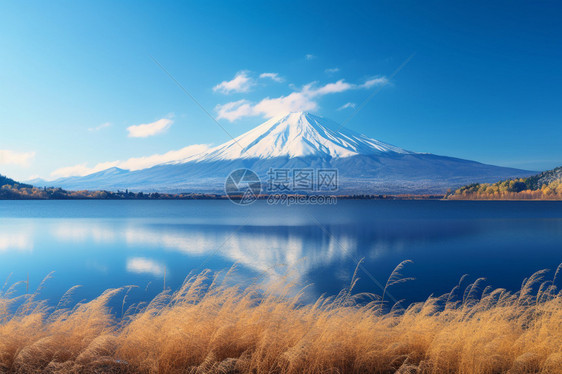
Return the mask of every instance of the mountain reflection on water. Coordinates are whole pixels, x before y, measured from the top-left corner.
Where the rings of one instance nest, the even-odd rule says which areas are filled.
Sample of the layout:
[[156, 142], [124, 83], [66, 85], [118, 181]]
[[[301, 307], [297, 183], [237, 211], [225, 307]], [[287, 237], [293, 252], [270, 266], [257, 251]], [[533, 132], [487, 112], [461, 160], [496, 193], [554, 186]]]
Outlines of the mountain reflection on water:
[[473, 278], [484, 276], [496, 287], [517, 288], [523, 278], [538, 269], [557, 266], [561, 260], [562, 218], [561, 205], [499, 205], [487, 203], [474, 205], [452, 202], [343, 201], [334, 207], [272, 207], [260, 202], [249, 207], [237, 208], [226, 202], [142, 202], [116, 202], [96, 205], [91, 202], [73, 202], [82, 208], [82, 214], [53, 203], [27, 214], [1, 206], [0, 211], [0, 276], [7, 277], [12, 272], [12, 281], [24, 280], [29, 273], [31, 286], [37, 285], [44, 276], [54, 270], [55, 274], [44, 293], [54, 299], [73, 285], [83, 284], [82, 297], [94, 297], [105, 289], [135, 284], [150, 298], [165, 287], [178, 288], [188, 274], [206, 269], [225, 270], [236, 264], [237, 269], [232, 280], [243, 285], [257, 281], [263, 289], [282, 279], [295, 283], [295, 291], [308, 285], [305, 298], [312, 299], [322, 294], [335, 294], [348, 285], [358, 261], [364, 259], [357, 290], [378, 293], [395, 266], [406, 258], [415, 261], [405, 269], [406, 275], [416, 277], [415, 281], [396, 286], [391, 292], [393, 299], [424, 300], [428, 295], [448, 292], [465, 272]]

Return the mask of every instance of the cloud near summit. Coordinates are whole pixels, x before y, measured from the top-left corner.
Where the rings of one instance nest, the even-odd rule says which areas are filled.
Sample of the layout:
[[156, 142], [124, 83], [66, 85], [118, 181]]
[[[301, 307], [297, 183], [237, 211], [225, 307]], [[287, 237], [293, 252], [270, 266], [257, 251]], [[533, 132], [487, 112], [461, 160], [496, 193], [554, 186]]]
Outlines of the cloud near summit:
[[299, 111], [315, 111], [318, 107], [318, 99], [325, 95], [339, 93], [351, 90], [364, 89], [368, 89], [377, 86], [387, 85], [388, 81], [387, 77], [379, 77], [370, 79], [361, 84], [357, 84], [349, 83], [342, 79], [336, 82], [318, 86], [316, 82], [309, 83], [298, 90], [287, 95], [274, 98], [267, 97], [256, 103], [245, 99], [229, 102], [225, 104], [220, 104], [215, 107], [218, 119], [225, 119], [232, 122], [241, 118], [253, 116], [262, 116], [265, 118], [270, 118], [281, 113]]
[[252, 88], [258, 85], [257, 77], [261, 79], [269, 79], [278, 83], [284, 82], [284, 78], [277, 73], [267, 72], [262, 73], [257, 76], [252, 72], [245, 70], [236, 73], [233, 79], [229, 81], [224, 81], [213, 87], [213, 91], [228, 95], [234, 93], [245, 93], [250, 92]]
[[224, 81], [220, 83], [213, 87], [213, 91], [220, 92], [224, 94], [237, 93], [242, 93], [249, 92], [251, 88], [255, 85], [254, 79], [250, 77], [248, 71], [239, 71], [232, 80], [228, 81]]

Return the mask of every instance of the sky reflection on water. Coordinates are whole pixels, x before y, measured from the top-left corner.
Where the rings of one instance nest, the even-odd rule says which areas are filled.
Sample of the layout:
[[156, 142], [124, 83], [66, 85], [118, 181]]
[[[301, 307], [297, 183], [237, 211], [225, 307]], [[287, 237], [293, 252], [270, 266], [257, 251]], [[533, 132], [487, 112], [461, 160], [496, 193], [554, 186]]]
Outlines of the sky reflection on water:
[[35, 202], [0, 203], [0, 276], [5, 278], [13, 272], [10, 282], [26, 279], [29, 273], [31, 289], [49, 272], [56, 271], [44, 294], [54, 300], [75, 284], [83, 285], [79, 297], [93, 298], [105, 289], [127, 285], [138, 285], [138, 299], [151, 298], [165, 286], [177, 289], [188, 274], [206, 269], [223, 270], [238, 264], [234, 281], [244, 284], [257, 280], [263, 289], [285, 277], [296, 283], [297, 289], [310, 284], [305, 298], [312, 299], [324, 293], [334, 294], [348, 285], [358, 260], [364, 258], [365, 272], [360, 271], [357, 291], [382, 292], [373, 279], [383, 284], [394, 267], [403, 259], [415, 260], [406, 269], [406, 275], [417, 277], [416, 281], [397, 286], [390, 292], [396, 299], [423, 300], [429, 295], [447, 292], [465, 272], [473, 278], [485, 276], [493, 286], [516, 289], [523, 278], [542, 268], [555, 268], [562, 260], [562, 204], [549, 204], [426, 202], [340, 201], [336, 207], [271, 207], [261, 202], [242, 209], [224, 201], [141, 202], [104, 202], [77, 201], [46, 204]]

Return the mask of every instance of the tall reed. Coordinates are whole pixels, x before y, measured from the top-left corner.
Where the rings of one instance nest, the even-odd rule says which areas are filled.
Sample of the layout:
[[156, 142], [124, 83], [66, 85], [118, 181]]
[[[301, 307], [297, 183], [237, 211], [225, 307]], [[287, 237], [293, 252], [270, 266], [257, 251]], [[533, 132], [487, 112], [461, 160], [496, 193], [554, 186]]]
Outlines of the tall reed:
[[[117, 320], [108, 308], [108, 302], [123, 290], [119, 289], [106, 290], [98, 299], [64, 309], [70, 295], [65, 295], [56, 309], [50, 308], [34, 295], [14, 296], [13, 287], [0, 293], [0, 372], [17, 373], [382, 373], [562, 373], [562, 295], [557, 287], [561, 276], [561, 265], [550, 280], [545, 280], [546, 271], [540, 271], [524, 281], [520, 290], [514, 294], [502, 289], [484, 288], [481, 279], [463, 289], [458, 285], [449, 293], [401, 309], [396, 307], [387, 312], [382, 297], [371, 295], [352, 295], [351, 288], [334, 297], [320, 298], [313, 304], [301, 304], [300, 295], [290, 296], [290, 286], [264, 291], [255, 286], [242, 289], [229, 285], [224, 279], [207, 271], [187, 279], [179, 290], [162, 292], [148, 304], [131, 307], [123, 318]], [[398, 281], [398, 270], [386, 286]]]

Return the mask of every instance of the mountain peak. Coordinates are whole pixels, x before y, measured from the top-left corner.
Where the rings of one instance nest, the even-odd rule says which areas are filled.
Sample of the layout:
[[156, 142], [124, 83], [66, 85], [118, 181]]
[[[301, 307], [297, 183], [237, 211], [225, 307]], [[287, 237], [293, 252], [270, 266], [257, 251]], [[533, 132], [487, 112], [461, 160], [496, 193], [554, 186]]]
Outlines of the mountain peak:
[[300, 111], [298, 112], [287, 112], [273, 117], [266, 122], [282, 123], [285, 125], [306, 125], [314, 122], [318, 120], [323, 121], [328, 121], [321, 117], [308, 112]]
[[330, 120], [305, 112], [295, 112], [277, 116], [230, 141], [198, 155], [140, 170], [130, 171], [114, 168], [82, 177], [70, 177], [48, 183], [71, 190], [96, 189], [150, 191], [223, 193], [226, 176], [236, 169], [249, 168], [265, 181], [273, 168], [328, 168], [338, 170], [338, 191], [345, 194], [366, 193], [443, 193], [446, 189], [476, 182], [489, 182], [517, 176], [528, 176], [531, 172], [488, 165], [470, 161], [429, 154], [413, 153], [354, 132]]
[[397, 153], [402, 154], [410, 154], [410, 152], [383, 142], [368, 137], [345, 128], [335, 122], [307, 112], [290, 112], [273, 117], [259, 126], [224, 144], [214, 148], [196, 158], [191, 158], [183, 161], [212, 161], [257, 158], [261, 159], [279, 157], [286, 157], [290, 158], [314, 156], [324, 158], [340, 158], [360, 155]]

